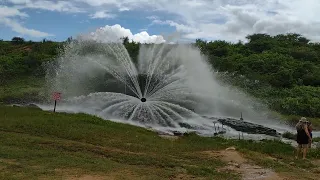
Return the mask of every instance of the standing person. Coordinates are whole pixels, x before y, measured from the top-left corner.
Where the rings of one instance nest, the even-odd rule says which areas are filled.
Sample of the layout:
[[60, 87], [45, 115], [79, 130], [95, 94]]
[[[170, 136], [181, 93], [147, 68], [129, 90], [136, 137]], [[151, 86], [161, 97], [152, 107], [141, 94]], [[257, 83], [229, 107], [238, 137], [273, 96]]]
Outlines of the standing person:
[[311, 139], [309, 141], [308, 148], [311, 148], [312, 140], [312, 126], [311, 122], [307, 121], [308, 129]]
[[300, 152], [301, 154], [302, 145], [299, 144], [298, 139], [298, 131], [302, 128], [303, 122], [303, 118], [301, 118], [298, 123], [297, 123], [295, 127], [297, 132], [296, 140], [298, 144], [296, 152], [296, 159], [298, 159]]
[[297, 124], [296, 126], [297, 134], [297, 138], [296, 140], [298, 144], [297, 152], [296, 157], [297, 159], [302, 149], [303, 156], [303, 159], [306, 159], [306, 157], [309, 141], [312, 141], [312, 139], [309, 133], [308, 128], [308, 127], [305, 116], [304, 118], [303, 116]]

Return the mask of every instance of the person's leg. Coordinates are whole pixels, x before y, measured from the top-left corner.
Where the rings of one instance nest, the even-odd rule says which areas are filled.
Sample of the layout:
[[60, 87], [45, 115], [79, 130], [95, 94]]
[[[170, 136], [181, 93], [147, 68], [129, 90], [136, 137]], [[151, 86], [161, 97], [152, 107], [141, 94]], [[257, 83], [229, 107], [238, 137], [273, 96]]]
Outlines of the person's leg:
[[307, 150], [308, 148], [308, 144], [304, 144], [301, 146], [303, 146], [302, 150], [303, 148], [303, 159], [306, 159]]
[[296, 151], [296, 159], [300, 158], [299, 157], [299, 155], [301, 152], [302, 145], [300, 144], [298, 144]]
[[[309, 147], [307, 148], [311, 148], [311, 144], [312, 144], [311, 140], [309, 138]], [[312, 140], [312, 133], [310, 131], [310, 136]]]

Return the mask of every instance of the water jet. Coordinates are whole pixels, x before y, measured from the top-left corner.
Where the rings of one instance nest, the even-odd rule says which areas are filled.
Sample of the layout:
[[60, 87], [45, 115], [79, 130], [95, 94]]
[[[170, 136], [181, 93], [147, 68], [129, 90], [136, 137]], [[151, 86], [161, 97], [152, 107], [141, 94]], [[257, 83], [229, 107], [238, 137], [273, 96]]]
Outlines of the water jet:
[[60, 91], [64, 96], [65, 100], [60, 105], [61, 109], [87, 113], [96, 115], [105, 119], [112, 119], [124, 122], [156, 128], [191, 129], [201, 132], [205, 131], [214, 134], [214, 126], [211, 120], [202, 116], [207, 115], [218, 117], [236, 117], [242, 112], [246, 113], [246, 119], [257, 119], [262, 116], [251, 107], [251, 100], [218, 82], [210, 66], [197, 48], [184, 44], [175, 44], [141, 45], [137, 62], [133, 62], [123, 44], [115, 42], [102, 42], [78, 39], [67, 44], [62, 53], [54, 62], [46, 64], [46, 78], [49, 91]]

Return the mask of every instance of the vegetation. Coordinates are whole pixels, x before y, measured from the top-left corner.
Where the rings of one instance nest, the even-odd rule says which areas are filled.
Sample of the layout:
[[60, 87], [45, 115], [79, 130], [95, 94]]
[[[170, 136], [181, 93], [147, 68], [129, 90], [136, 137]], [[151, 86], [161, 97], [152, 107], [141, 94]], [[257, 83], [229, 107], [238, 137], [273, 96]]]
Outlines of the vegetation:
[[282, 137], [289, 139], [296, 140], [297, 134], [295, 134], [290, 132], [286, 132], [282, 134]]
[[[281, 34], [276, 36], [272, 36], [265, 34], [254, 34], [247, 36], [248, 43], [239, 42], [234, 44], [224, 41], [215, 41], [209, 42], [198, 39], [195, 44], [208, 58], [208, 62], [221, 74], [221, 79], [243, 89], [250, 94], [262, 101], [275, 111], [285, 115], [287, 119], [295, 120], [301, 116], [311, 117], [314, 124], [320, 125], [320, 110], [320, 43], [312, 43], [304, 37], [298, 34]], [[45, 40], [41, 42], [28, 42], [21, 38], [15, 37], [10, 41], [0, 41], [0, 82], [8, 89], [0, 93], [0, 101], [6, 102], [10, 99], [19, 99], [26, 95], [34, 94], [34, 92], [40, 88], [33, 88], [28, 85], [31, 88], [22, 88], [21, 90], [17, 84], [17, 79], [32, 79], [36, 82], [43, 82], [44, 72], [42, 63], [54, 59], [65, 42], [53, 42]], [[132, 58], [135, 62], [137, 60], [140, 43], [129, 42], [128, 38], [123, 38], [123, 42]], [[73, 40], [69, 37], [67, 41]]]
[[6, 84], [0, 86], [0, 103], [1, 105], [1, 101], [6, 104], [17, 103], [21, 103], [23, 104], [41, 100], [44, 98], [41, 94], [41, 92], [44, 92], [44, 78], [37, 77], [31, 76], [24, 76], [26, 77], [13, 78], [6, 82]]
[[233, 44], [223, 41], [208, 42], [197, 40], [196, 44], [201, 50], [205, 54], [209, 57], [209, 61], [217, 71], [223, 72], [227, 72], [226, 80], [237, 86], [241, 87], [254, 96], [261, 99], [273, 109], [284, 114], [314, 117], [320, 117], [320, 43], [309, 43], [309, 40], [297, 34], [292, 34], [272, 36], [265, 34], [255, 34], [247, 36], [248, 43], [241, 43]]
[[[232, 171], [218, 170], [228, 164], [218, 158], [211, 158], [202, 153], [217, 151], [233, 146], [249, 158], [263, 166], [273, 168], [280, 173], [290, 173], [290, 176], [296, 175], [297, 179], [314, 176], [309, 172], [304, 173], [301, 169], [315, 169], [314, 160], [320, 157], [320, 150], [312, 150], [308, 155], [309, 161], [294, 160], [293, 155], [294, 148], [278, 141], [263, 141], [257, 142], [241, 140], [228, 140], [217, 137], [213, 138], [200, 137], [194, 134], [174, 140], [161, 138], [155, 133], [143, 128], [103, 120], [89, 115], [79, 114], [54, 113], [33, 108], [0, 106], [0, 112], [4, 114], [0, 120], [0, 179], [66, 179], [70, 176], [93, 175], [99, 175], [119, 179], [123, 178], [138, 179], [174, 179], [183, 176], [183, 179], [203, 178], [208, 179], [240, 179], [239, 175]], [[273, 161], [266, 157], [272, 157], [279, 160]], [[288, 165], [292, 161], [294, 165]]]

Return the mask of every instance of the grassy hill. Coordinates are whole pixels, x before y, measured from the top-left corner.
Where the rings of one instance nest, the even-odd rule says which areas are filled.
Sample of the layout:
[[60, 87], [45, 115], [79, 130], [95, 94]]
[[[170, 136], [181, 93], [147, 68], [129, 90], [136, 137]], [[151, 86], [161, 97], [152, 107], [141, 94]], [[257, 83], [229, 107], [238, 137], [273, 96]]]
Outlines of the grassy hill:
[[204, 138], [193, 134], [175, 139], [166, 139], [159, 136], [154, 132], [141, 128], [129, 125], [107, 121], [91, 116], [83, 114], [76, 114], [54, 113], [31, 108], [0, 106], [0, 179], [63, 179], [81, 177], [94, 177], [94, 179], [193, 179], [240, 179], [242, 174], [236, 170], [224, 169], [231, 164], [222, 158], [224, 150], [233, 145], [239, 154], [249, 162], [240, 162], [238, 166], [255, 164], [265, 168], [270, 168], [275, 170], [279, 176], [294, 179], [313, 179], [320, 171], [317, 167], [320, 157], [320, 151], [315, 149], [310, 152], [308, 161], [294, 160], [293, 152], [294, 148], [289, 145], [276, 141], [261, 141], [257, 142], [241, 140], [228, 140], [220, 138]]

